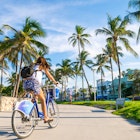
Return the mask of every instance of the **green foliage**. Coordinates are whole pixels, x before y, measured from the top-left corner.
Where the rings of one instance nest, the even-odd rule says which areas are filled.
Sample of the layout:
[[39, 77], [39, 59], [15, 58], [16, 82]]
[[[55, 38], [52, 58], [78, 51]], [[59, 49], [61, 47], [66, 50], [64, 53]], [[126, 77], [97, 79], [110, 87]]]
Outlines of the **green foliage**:
[[11, 96], [12, 87], [10, 86], [6, 86], [8, 87], [3, 87], [2, 91], [2, 95], [7, 96]]
[[[10, 85], [8, 86], [3, 86], [1, 90], [0, 94], [4, 96], [12, 96], [13, 91], [14, 87], [15, 86]], [[19, 87], [19, 91], [18, 95], [20, 96], [23, 92], [23, 86], [21, 81]]]
[[125, 107], [120, 109], [113, 112], [113, 114], [120, 115], [121, 115], [129, 119], [133, 119], [139, 122], [140, 122], [140, 102], [138, 101], [130, 101], [132, 102], [127, 102], [125, 103]]

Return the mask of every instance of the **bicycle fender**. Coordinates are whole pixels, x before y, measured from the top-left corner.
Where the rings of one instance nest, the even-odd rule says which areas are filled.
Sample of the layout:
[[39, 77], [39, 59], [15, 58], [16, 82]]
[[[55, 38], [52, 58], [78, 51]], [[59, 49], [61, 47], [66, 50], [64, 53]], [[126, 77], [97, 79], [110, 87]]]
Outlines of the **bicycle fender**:
[[31, 101], [27, 100], [22, 100], [24, 101], [17, 102], [14, 110], [17, 110], [21, 112], [25, 115], [29, 116], [34, 106], [34, 105]]

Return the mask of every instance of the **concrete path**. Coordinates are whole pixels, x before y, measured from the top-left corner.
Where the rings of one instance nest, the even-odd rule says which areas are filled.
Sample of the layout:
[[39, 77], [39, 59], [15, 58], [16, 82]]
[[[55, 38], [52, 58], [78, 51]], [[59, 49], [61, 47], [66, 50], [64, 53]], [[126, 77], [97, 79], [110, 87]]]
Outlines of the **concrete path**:
[[[42, 122], [39, 122], [39, 125], [35, 128], [34, 132], [25, 140], [140, 140], [140, 124], [138, 124], [133, 121], [129, 121], [118, 116], [111, 114], [111, 112], [96, 108], [92, 107], [83, 106], [71, 105], [59, 105], [60, 115], [60, 120], [59, 124], [56, 128], [50, 129], [49, 129], [47, 125]], [[0, 140], [15, 140], [18, 138], [13, 134], [12, 130], [11, 125], [11, 112], [0, 112]]]

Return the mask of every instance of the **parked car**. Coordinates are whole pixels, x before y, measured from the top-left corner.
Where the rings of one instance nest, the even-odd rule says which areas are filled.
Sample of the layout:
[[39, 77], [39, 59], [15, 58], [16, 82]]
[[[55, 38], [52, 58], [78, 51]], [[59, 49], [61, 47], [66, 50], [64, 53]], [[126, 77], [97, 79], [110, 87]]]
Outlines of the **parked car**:
[[140, 96], [136, 96], [132, 99], [136, 101], [140, 100]]

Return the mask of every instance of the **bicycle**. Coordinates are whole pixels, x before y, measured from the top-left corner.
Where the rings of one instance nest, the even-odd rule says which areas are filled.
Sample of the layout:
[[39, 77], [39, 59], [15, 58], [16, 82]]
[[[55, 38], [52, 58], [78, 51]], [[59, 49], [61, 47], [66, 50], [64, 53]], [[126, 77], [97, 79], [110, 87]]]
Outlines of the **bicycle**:
[[[38, 121], [40, 121], [44, 119], [44, 117], [43, 113], [39, 111], [38, 103], [34, 97], [32, 97], [31, 100], [27, 99], [25, 99], [21, 101], [16, 103], [14, 108], [13, 111], [12, 116], [12, 120], [11, 120], [13, 132], [15, 133], [18, 138], [25, 138], [29, 136], [33, 131], [36, 126], [37, 124], [38, 126]], [[47, 112], [49, 117], [53, 118], [53, 121], [49, 122], [48, 123], [51, 129], [57, 126], [59, 121], [59, 110], [57, 104], [54, 99], [55, 96], [59, 97], [59, 89], [53, 86], [53, 88], [51, 88], [45, 87], [44, 90], [46, 94], [46, 98]], [[53, 94], [54, 92], [55, 94], [55, 95]]]

